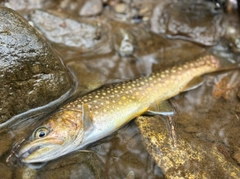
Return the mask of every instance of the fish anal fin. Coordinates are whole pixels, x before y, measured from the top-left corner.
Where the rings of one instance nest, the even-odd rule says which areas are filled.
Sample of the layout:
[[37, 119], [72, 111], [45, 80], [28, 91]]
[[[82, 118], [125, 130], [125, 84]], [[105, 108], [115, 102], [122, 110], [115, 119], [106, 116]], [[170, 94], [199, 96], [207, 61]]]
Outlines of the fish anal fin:
[[161, 101], [159, 102], [154, 102], [148, 109], [146, 113], [146, 114], [151, 115], [162, 115], [166, 116], [175, 114], [174, 113], [174, 109], [171, 106], [168, 101]]
[[187, 84], [181, 91], [182, 92], [189, 91], [197, 88], [203, 84], [203, 78], [201, 77], [195, 77], [188, 83]]
[[83, 103], [82, 106], [82, 115], [83, 125], [85, 129], [92, 127], [93, 123], [92, 119], [92, 115], [90, 111], [89, 106], [85, 103]]

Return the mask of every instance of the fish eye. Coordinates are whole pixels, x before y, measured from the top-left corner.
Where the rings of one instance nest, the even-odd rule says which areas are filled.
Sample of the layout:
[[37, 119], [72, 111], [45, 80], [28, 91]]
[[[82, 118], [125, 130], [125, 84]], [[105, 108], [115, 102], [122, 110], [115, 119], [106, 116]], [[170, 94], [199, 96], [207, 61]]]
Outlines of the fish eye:
[[42, 127], [38, 127], [33, 133], [33, 137], [36, 138], [43, 138], [48, 135], [49, 131], [50, 130], [46, 127], [40, 126]]

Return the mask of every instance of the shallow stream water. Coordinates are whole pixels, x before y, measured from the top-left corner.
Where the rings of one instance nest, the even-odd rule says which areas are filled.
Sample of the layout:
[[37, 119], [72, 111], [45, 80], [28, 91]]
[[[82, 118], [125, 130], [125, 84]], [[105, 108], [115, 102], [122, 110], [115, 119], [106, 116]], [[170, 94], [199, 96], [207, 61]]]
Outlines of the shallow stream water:
[[[78, 46], [71, 37], [75, 33], [82, 33], [75, 28], [80, 26], [73, 26], [74, 33], [58, 31], [56, 37], [52, 39], [52, 34], [43, 31], [37, 24], [36, 17], [32, 15], [32, 19], [27, 17], [45, 37], [62, 58], [63, 62], [70, 71], [76, 80], [77, 87], [73, 96], [82, 95], [103, 85], [124, 81], [146, 75], [174, 64], [193, 59], [207, 52], [219, 55], [227, 59], [239, 60], [238, 53], [231, 43], [231, 37], [216, 33], [213, 29], [208, 34], [201, 38], [202, 33], [196, 33], [197, 39], [193, 35], [185, 36], [179, 29], [179, 34], [169, 33], [168, 29], [160, 33], [153, 27], [157, 24], [152, 24], [157, 15], [161, 19], [156, 10], [160, 6], [158, 1], [152, 1], [146, 6], [147, 2], [141, 1], [137, 2], [133, 1], [131, 6], [127, 2], [106, 1], [101, 14], [91, 17], [84, 18], [94, 22], [94, 26], [86, 27], [89, 31], [97, 27], [101, 30], [95, 30], [101, 34], [101, 38], [91, 42], [87, 42], [92, 36], [88, 34], [80, 40], [85, 42], [84, 38], [89, 37], [83, 45]], [[173, 118], [178, 140], [183, 140], [197, 152], [199, 156], [206, 157], [202, 161], [191, 166], [192, 173], [200, 174], [205, 172], [208, 167], [213, 173], [212, 178], [237, 178], [228, 171], [228, 167], [234, 166], [236, 171], [240, 171], [240, 101], [240, 93], [239, 89], [240, 75], [239, 70], [232, 70], [205, 75], [203, 85], [196, 89], [178, 95], [169, 100], [176, 112]], [[21, 125], [10, 128], [0, 134], [0, 177], [5, 179], [12, 178], [21, 179], [40, 178], [115, 178], [123, 179], [144, 178], [175, 178], [171, 173], [164, 173], [164, 168], [159, 167], [153, 156], [146, 149], [146, 141], [141, 133], [134, 120], [110, 136], [89, 146], [85, 152], [78, 151], [50, 162], [38, 169], [34, 169], [19, 162], [15, 156], [11, 155], [21, 142], [30, 135], [33, 131], [44, 119], [36, 121], [26, 121]], [[67, 18], [71, 14], [75, 20], [79, 16], [66, 8], [57, 6], [50, 9], [67, 14]], [[219, 31], [226, 31], [228, 27], [208, 22], [202, 22], [200, 29], [206, 24], [206, 30], [210, 24]], [[223, 16], [239, 23], [236, 14], [222, 12]], [[166, 120], [158, 117], [153, 118], [161, 121], [163, 129], [170, 131]], [[124, 13], [118, 13], [125, 3], [129, 9]], [[65, 24], [50, 24], [57, 29], [64, 28]], [[141, 10], [146, 13], [138, 16], [131, 16], [133, 12], [137, 13]], [[170, 14], [170, 23], [179, 25]], [[127, 46], [121, 46], [125, 37], [127, 37]], [[207, 39], [211, 39], [211, 44], [198, 39]], [[184, 167], [189, 167], [193, 163], [189, 162]], [[208, 155], [202, 154], [202, 150], [207, 151]], [[172, 12], [174, 5], [168, 5]], [[205, 20], [210, 17], [207, 11]], [[39, 15], [44, 19], [44, 13]], [[202, 11], [201, 5], [197, 10]], [[196, 26], [194, 32], [198, 31]], [[145, 11], [143, 7], [148, 7]], [[185, 24], [189, 21], [185, 19]], [[191, 37], [196, 39], [191, 41]], [[170, 138], [170, 134], [165, 137]], [[193, 3], [192, 7], [197, 5]], [[178, 8], [182, 10], [177, 3]], [[7, 163], [9, 155], [11, 156]], [[149, 125], [153, 125], [150, 121]]]

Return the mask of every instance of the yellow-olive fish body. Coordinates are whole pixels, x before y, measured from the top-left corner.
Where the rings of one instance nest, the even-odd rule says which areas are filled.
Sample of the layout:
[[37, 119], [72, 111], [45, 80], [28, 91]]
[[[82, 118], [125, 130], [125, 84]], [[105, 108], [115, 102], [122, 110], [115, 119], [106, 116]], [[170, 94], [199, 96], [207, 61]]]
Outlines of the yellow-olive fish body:
[[[164, 101], [184, 91], [200, 84], [200, 81], [195, 79], [201, 75], [219, 70], [222, 65], [222, 61], [211, 55], [207, 55], [194, 61], [192, 61], [160, 71], [149, 76], [109, 86], [90, 93], [66, 105], [54, 114], [41, 126], [36, 129], [29, 141], [21, 146], [17, 155], [23, 162], [28, 163], [45, 162], [59, 157], [76, 150], [82, 149], [87, 145], [109, 135], [134, 118], [144, 113], [149, 112], [155, 114], [172, 114], [172, 111], [163, 111], [167, 104]], [[235, 65], [228, 62], [231, 66]]]

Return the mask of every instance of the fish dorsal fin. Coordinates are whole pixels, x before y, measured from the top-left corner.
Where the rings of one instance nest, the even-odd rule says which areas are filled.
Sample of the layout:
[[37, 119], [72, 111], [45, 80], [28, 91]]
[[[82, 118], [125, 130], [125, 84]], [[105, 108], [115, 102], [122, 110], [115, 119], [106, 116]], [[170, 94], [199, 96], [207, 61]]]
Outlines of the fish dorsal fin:
[[197, 88], [203, 84], [203, 78], [201, 77], [194, 77], [191, 81], [187, 83], [187, 85], [180, 91], [182, 92], [189, 91], [194, 89]]
[[92, 115], [90, 111], [89, 106], [85, 103], [83, 103], [82, 106], [82, 115], [83, 125], [85, 129], [92, 127], [93, 122], [92, 119]]
[[168, 101], [159, 101], [161, 102], [156, 102], [151, 105], [148, 109], [146, 113], [146, 114], [151, 115], [166, 115], [164, 116], [172, 115], [174, 114], [174, 110], [173, 109], [169, 103]]

